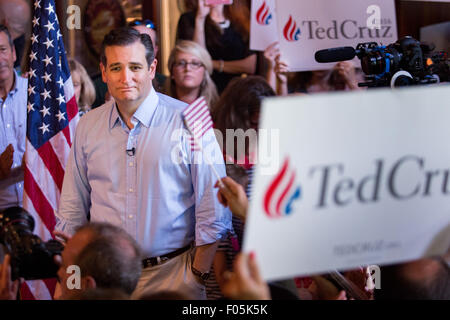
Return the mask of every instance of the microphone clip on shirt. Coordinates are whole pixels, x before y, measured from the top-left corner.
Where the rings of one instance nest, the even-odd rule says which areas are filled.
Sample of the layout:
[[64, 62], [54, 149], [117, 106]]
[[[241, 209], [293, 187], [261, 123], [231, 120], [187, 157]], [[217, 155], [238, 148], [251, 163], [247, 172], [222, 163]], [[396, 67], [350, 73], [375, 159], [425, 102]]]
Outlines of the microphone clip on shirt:
[[135, 152], [136, 150], [134, 146], [133, 148], [129, 149], [126, 150], [127, 155], [130, 156], [134, 156], [135, 154]]

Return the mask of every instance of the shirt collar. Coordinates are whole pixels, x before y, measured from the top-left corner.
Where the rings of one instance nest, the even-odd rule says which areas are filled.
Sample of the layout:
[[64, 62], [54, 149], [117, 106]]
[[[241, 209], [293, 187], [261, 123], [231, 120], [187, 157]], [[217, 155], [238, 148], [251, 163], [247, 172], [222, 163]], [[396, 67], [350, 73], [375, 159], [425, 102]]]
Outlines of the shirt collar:
[[159, 98], [155, 91], [153, 87], [152, 87], [150, 92], [146, 98], [143, 102], [138, 108], [134, 114], [133, 117], [143, 124], [147, 129], [150, 125], [151, 120], [155, 112], [159, 102]]
[[[142, 123], [143, 126], [150, 127], [150, 122], [159, 102], [159, 98], [155, 91], [153, 87], [152, 87], [150, 92], [146, 98], [138, 108], [132, 117]], [[109, 126], [111, 130], [117, 123], [119, 123], [122, 121], [115, 102], [113, 102], [112, 107], [110, 121]]]

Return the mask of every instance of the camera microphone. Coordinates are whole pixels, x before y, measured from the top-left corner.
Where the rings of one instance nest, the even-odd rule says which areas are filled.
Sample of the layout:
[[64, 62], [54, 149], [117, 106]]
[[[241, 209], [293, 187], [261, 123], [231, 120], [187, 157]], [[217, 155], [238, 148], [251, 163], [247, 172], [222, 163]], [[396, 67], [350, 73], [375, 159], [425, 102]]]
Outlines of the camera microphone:
[[134, 156], [135, 154], [135, 150], [136, 150], [134, 146], [132, 149], [127, 149], [126, 152], [129, 156]]
[[348, 47], [343, 47], [331, 48], [317, 51], [315, 54], [315, 60], [320, 63], [336, 62], [348, 60], [352, 60], [356, 55], [356, 52], [354, 48], [347, 46]]

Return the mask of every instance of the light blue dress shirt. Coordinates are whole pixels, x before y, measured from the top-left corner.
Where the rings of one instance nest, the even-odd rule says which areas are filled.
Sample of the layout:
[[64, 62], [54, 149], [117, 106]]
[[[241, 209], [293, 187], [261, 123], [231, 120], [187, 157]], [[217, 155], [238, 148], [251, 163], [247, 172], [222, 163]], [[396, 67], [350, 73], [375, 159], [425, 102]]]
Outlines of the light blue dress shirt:
[[8, 94], [4, 101], [0, 96], [0, 154], [4, 152], [5, 148], [10, 144], [12, 144], [14, 151], [12, 168], [10, 177], [0, 181], [0, 210], [13, 206], [22, 206], [23, 196], [23, 171], [21, 166], [26, 144], [27, 108], [27, 87], [28, 79], [20, 77], [14, 70], [15, 79], [13, 88]]
[[[231, 213], [223, 208], [217, 200], [217, 189], [213, 188], [217, 180], [208, 164], [204, 160], [197, 164], [198, 152], [190, 153], [190, 140], [180, 133], [185, 129], [181, 113], [187, 104], [156, 92], [153, 88], [132, 117], [133, 129], [129, 130], [121, 118], [114, 102], [108, 103], [84, 115], [79, 122], [66, 169], [57, 221], [57, 229], [73, 235], [77, 227], [87, 222], [90, 212], [90, 221], [107, 222], [123, 227], [140, 244], [146, 256], [157, 256], [177, 250], [194, 241], [197, 246], [212, 243], [224, 237], [231, 230]], [[205, 137], [203, 144], [220, 176], [225, 176], [225, 167], [221, 151], [212, 131], [209, 138]]]

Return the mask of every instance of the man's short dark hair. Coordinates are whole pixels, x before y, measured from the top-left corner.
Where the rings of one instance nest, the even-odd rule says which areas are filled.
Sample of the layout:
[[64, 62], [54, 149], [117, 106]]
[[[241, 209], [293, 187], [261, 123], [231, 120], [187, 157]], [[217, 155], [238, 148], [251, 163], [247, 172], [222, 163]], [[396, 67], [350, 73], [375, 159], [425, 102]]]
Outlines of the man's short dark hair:
[[435, 265], [432, 274], [428, 273], [419, 280], [415, 279], [409, 279], [405, 274], [405, 268], [409, 263], [392, 265], [381, 267], [381, 289], [374, 290], [374, 296], [375, 300], [450, 300], [450, 272], [449, 268], [442, 259], [427, 259], [428, 266], [431, 262]]
[[110, 31], [104, 38], [102, 43], [101, 54], [101, 63], [106, 67], [107, 64], [105, 52], [106, 47], [115, 46], [127, 46], [133, 44], [138, 41], [145, 46], [146, 54], [145, 54], [147, 62], [149, 68], [154, 59], [154, 48], [150, 36], [146, 34], [141, 34], [136, 30], [130, 27], [124, 27]]
[[5, 25], [1, 24], [0, 25], [0, 32], [3, 32], [7, 35], [9, 44], [11, 48], [12, 51], [14, 47], [14, 46], [12, 38], [10, 33], [8, 29]]
[[97, 288], [110, 289], [119, 289], [127, 294], [131, 294], [134, 290], [140, 277], [142, 269], [142, 257], [140, 249], [135, 240], [122, 228], [105, 223], [89, 223], [79, 229], [77, 232], [83, 231], [90, 232], [92, 236], [91, 240], [75, 259], [75, 264], [79, 266], [82, 276], [90, 276], [94, 278]]

